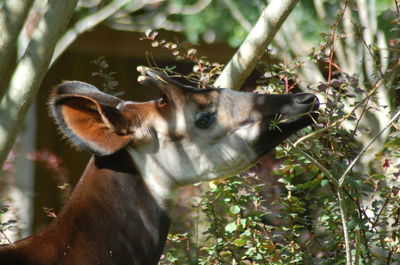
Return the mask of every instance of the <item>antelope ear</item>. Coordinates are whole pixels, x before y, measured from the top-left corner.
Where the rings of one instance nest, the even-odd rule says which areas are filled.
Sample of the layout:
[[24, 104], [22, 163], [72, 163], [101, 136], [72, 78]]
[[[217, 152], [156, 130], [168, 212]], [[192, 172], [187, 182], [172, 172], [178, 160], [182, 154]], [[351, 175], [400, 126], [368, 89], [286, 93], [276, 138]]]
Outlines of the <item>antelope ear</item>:
[[93, 86], [86, 83], [75, 81], [69, 81], [61, 84], [56, 87], [50, 99], [49, 103], [52, 114], [62, 133], [76, 146], [81, 149], [85, 149], [98, 155], [109, 155], [123, 148], [133, 137], [134, 128], [131, 118], [126, 116], [118, 107], [123, 104], [124, 101], [110, 95], [103, 93]]

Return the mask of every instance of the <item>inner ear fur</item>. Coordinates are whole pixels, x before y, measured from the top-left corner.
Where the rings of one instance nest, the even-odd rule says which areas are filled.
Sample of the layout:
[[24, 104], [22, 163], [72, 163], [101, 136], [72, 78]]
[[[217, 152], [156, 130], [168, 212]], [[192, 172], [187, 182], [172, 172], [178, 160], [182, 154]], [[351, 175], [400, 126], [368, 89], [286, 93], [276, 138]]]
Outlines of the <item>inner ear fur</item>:
[[69, 82], [64, 82], [55, 88], [49, 103], [52, 114], [62, 133], [76, 146], [81, 149], [87, 150], [98, 155], [109, 155], [121, 149], [132, 140], [134, 129], [129, 117], [128, 117], [117, 108], [123, 101], [115, 97], [103, 93], [93, 86], [82, 82], [73, 81]]

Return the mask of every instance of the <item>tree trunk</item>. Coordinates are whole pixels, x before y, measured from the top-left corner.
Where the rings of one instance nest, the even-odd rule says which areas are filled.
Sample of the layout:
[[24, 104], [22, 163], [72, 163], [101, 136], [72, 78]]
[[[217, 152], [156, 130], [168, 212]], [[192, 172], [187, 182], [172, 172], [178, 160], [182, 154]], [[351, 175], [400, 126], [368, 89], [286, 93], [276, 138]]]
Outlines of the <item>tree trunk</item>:
[[37, 92], [46, 73], [57, 41], [64, 31], [77, 4], [77, 0], [48, 0], [48, 9], [36, 28], [25, 54], [21, 59], [15, 69], [12, 76], [7, 90], [2, 97], [0, 101], [0, 168], [2, 167], [7, 155], [15, 140], [18, 132], [26, 115], [28, 109]]
[[29, 11], [34, 1], [30, 0], [17, 1], [5, 1], [0, 14], [0, 30], [1, 34], [0, 43], [0, 81], [3, 81], [6, 71], [9, 66], [12, 59], [15, 54], [16, 50], [16, 46], [18, 36], [25, 21]]
[[255, 67], [257, 62], [264, 53], [268, 45], [272, 40], [279, 29], [285, 20], [298, 2], [298, 0], [274, 0], [264, 9], [258, 21], [236, 53], [225, 67], [221, 74], [214, 84], [215, 87], [222, 87], [231, 88], [237, 90], [241, 87], [247, 77], [248, 77]]

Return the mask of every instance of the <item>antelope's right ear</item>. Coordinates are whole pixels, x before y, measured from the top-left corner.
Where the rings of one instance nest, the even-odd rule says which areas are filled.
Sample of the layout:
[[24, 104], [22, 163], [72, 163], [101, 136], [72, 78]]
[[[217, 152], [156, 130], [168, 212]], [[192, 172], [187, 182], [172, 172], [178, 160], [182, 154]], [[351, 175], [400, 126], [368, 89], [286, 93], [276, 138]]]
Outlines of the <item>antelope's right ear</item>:
[[52, 114], [62, 133], [78, 148], [87, 150], [99, 155], [109, 155], [121, 149], [133, 138], [134, 129], [134, 117], [127, 117], [119, 108], [124, 101], [100, 91], [95, 87], [86, 83], [75, 81], [69, 81], [61, 84], [56, 87], [50, 98], [49, 104]]

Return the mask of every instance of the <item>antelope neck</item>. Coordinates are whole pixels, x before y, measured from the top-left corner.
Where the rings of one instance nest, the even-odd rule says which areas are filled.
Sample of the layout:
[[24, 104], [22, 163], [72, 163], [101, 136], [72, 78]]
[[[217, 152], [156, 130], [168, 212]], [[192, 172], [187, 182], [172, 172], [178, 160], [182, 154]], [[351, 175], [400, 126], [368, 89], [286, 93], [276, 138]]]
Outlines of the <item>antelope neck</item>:
[[[127, 151], [122, 150], [110, 156], [98, 157], [92, 157], [71, 198], [55, 221], [49, 228], [42, 232], [40, 237], [31, 237], [16, 243], [15, 246], [21, 246], [23, 251], [24, 245], [31, 249], [24, 252], [28, 260], [36, 261], [42, 257], [52, 255], [52, 263], [37, 263], [42, 264], [98, 264], [111, 265], [142, 264], [157, 264], [163, 250], [170, 224], [170, 219], [164, 209], [160, 207], [144, 183]], [[37, 251], [32, 251], [32, 244], [36, 245]], [[25, 264], [21, 263], [8, 263], [10, 264]]]

